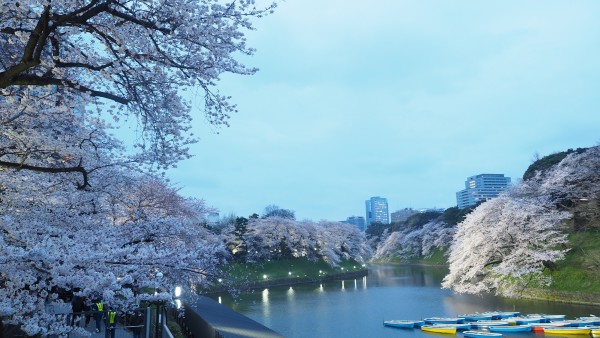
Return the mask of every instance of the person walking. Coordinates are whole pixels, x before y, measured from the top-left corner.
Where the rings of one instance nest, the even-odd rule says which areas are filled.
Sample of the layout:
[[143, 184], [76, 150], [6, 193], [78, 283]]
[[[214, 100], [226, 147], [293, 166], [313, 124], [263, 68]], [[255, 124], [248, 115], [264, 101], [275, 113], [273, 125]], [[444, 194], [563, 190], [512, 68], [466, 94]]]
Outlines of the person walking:
[[84, 313], [86, 310], [85, 301], [84, 297], [80, 296], [73, 296], [72, 303], [72, 309], [71, 326], [83, 326], [83, 321]]
[[106, 332], [105, 336], [108, 338], [113, 338], [115, 337], [116, 325], [116, 319], [117, 312], [113, 309], [111, 308], [110, 307], [106, 313], [105, 322], [106, 320]]
[[96, 327], [95, 332], [97, 333], [101, 332], [101, 324], [104, 317], [104, 305], [101, 299], [98, 299], [93, 303], [92, 308], [93, 312], [94, 310], [93, 316], [95, 320]]

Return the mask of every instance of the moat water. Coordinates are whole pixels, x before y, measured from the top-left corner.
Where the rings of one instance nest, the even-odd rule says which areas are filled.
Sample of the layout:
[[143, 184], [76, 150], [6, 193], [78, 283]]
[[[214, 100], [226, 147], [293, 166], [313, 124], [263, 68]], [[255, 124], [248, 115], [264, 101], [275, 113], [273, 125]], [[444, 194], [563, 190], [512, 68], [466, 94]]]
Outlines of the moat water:
[[[371, 266], [367, 277], [355, 279], [325, 282], [327, 283], [265, 289], [241, 294], [235, 298], [224, 295], [213, 297], [222, 303], [289, 338], [328, 337], [367, 337], [371, 338], [386, 337], [405, 337], [416, 338], [438, 336], [448, 336], [428, 333], [415, 329], [397, 329], [383, 326], [383, 320], [400, 319], [421, 319], [429, 317], [452, 317], [461, 314], [495, 310], [510, 311], [519, 311], [524, 314], [538, 313], [551, 314], [565, 314], [569, 319], [592, 314], [600, 315], [600, 304], [596, 306], [569, 304], [554, 302], [503, 298], [490, 295], [462, 295], [440, 288], [440, 284], [447, 271], [443, 268], [414, 266]], [[537, 333], [520, 333], [503, 335], [509, 337], [544, 336]], [[463, 337], [459, 332], [456, 336]]]

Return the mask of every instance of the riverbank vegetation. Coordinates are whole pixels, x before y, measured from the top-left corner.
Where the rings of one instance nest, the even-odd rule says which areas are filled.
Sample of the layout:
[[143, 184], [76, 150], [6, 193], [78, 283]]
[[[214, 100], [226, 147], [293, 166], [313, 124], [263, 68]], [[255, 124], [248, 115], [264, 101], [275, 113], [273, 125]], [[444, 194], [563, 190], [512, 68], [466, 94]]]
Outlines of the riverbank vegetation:
[[246, 290], [281, 285], [292, 285], [317, 282], [334, 279], [362, 276], [367, 275], [367, 269], [364, 263], [359, 262], [353, 259], [342, 259], [336, 266], [332, 266], [323, 259], [319, 259], [314, 261], [305, 257], [301, 258], [297, 258], [274, 260], [270, 260], [252, 263], [230, 263], [224, 270], [220, 278], [212, 283], [204, 285], [199, 291], [201, 293], [211, 293], [217, 291], [229, 291]]
[[427, 263], [429, 259], [439, 264], [440, 253], [445, 253], [445, 259], [450, 269], [443, 285], [456, 291], [474, 293], [491, 291], [506, 296], [533, 296], [543, 298], [544, 293], [562, 294], [563, 299], [569, 292], [586, 293], [594, 299], [600, 299], [600, 232], [600, 147], [570, 150], [536, 160], [527, 171], [523, 181], [515, 185], [501, 196], [459, 213], [451, 208], [436, 215], [427, 215], [389, 226], [372, 228], [379, 233], [369, 233], [369, 237], [375, 248], [374, 262], [416, 262]]

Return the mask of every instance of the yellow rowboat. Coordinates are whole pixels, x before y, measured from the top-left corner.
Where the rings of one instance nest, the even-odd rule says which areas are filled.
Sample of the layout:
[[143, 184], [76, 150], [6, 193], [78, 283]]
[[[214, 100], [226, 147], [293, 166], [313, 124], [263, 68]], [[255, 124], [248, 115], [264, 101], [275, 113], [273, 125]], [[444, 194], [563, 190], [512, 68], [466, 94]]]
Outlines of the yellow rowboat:
[[544, 333], [547, 334], [565, 335], [567, 334], [571, 335], [575, 335], [579, 334], [588, 335], [591, 333], [591, 329], [586, 327], [554, 327], [552, 328], [544, 328]]
[[456, 334], [457, 329], [456, 327], [439, 325], [423, 325], [421, 328], [422, 331], [435, 333], [452, 334]]
[[594, 337], [600, 337], [600, 326], [595, 326], [590, 328], [591, 330], [591, 335]]

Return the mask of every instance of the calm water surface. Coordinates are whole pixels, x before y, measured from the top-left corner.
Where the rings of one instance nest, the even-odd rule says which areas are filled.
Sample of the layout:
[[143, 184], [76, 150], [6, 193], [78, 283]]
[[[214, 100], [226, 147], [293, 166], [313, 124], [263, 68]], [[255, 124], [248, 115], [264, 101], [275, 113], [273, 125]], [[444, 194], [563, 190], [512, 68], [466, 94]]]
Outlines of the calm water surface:
[[[520, 311], [524, 314], [532, 313], [563, 314], [570, 318], [592, 314], [600, 315], [600, 306], [589, 306], [515, 299], [505, 299], [488, 295], [483, 296], [461, 295], [440, 288], [440, 283], [446, 272], [445, 268], [408, 266], [370, 266], [368, 277], [357, 279], [281, 288], [273, 288], [241, 294], [234, 299], [225, 295], [213, 297], [224, 304], [289, 338], [320, 337], [377, 337], [440, 338], [450, 336], [422, 332], [418, 330], [390, 328], [382, 325], [383, 320], [398, 319], [422, 319], [428, 317], [440, 317], [455, 316], [459, 314], [495, 310]], [[543, 334], [531, 333], [503, 335], [508, 338], [521, 338], [534, 337], [543, 338]], [[457, 337], [462, 338], [462, 334], [458, 333]]]

